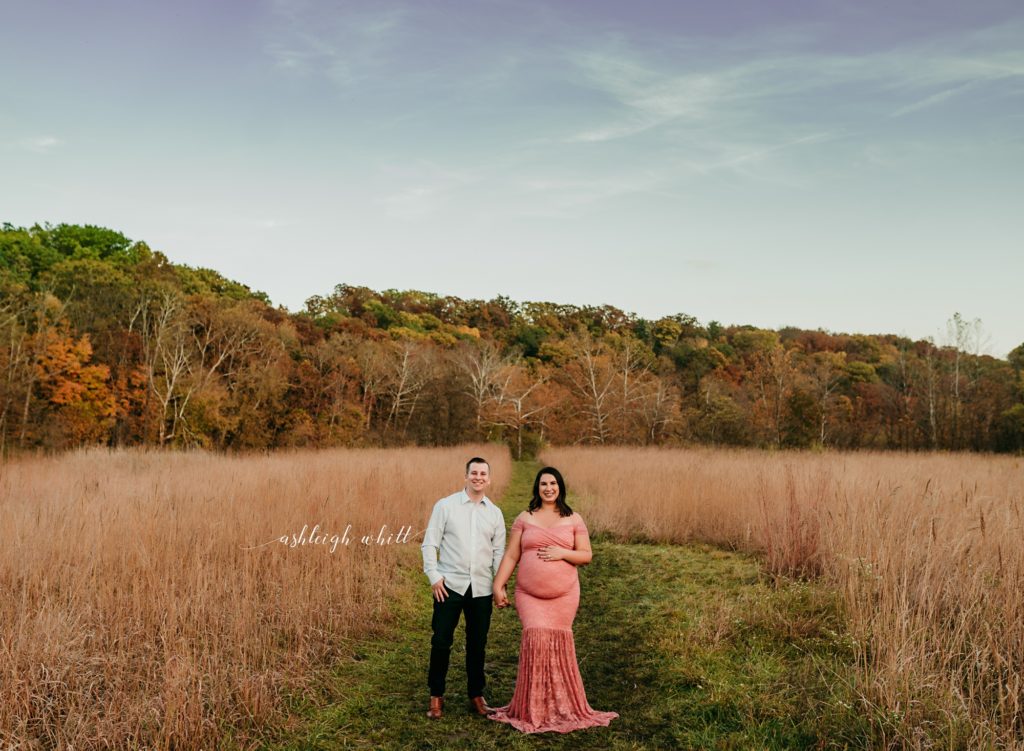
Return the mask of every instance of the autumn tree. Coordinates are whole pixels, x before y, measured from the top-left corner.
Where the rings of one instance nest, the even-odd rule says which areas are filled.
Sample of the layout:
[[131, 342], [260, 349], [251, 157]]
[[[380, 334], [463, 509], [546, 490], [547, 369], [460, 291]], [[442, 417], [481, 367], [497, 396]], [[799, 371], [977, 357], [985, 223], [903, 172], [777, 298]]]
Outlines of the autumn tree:
[[27, 446], [33, 432], [33, 426], [39, 427], [39, 420], [33, 420], [33, 404], [36, 394], [41, 362], [45, 358], [51, 332], [63, 323], [65, 311], [65, 305], [48, 292], [30, 292], [22, 286], [0, 297], [0, 331], [4, 337], [2, 362], [4, 378], [0, 395], [0, 449], [6, 448], [8, 434], [15, 435], [19, 449]]
[[808, 373], [811, 392], [816, 403], [817, 431], [816, 441], [823, 446], [828, 444], [829, 434], [828, 429], [842, 414], [844, 406], [848, 404], [848, 398], [839, 391], [846, 375], [846, 352], [821, 351], [814, 353], [810, 359], [810, 365]]
[[588, 332], [584, 331], [567, 338], [566, 343], [569, 353], [560, 374], [574, 396], [584, 421], [583, 432], [579, 437], [580, 442], [603, 444], [609, 441], [612, 435], [614, 406], [620, 381], [620, 373], [609, 348], [603, 341], [596, 339]]
[[116, 401], [109, 387], [110, 372], [108, 366], [91, 364], [92, 350], [88, 334], [77, 339], [72, 336], [66, 321], [39, 334], [39, 354], [35, 366], [37, 373], [37, 386], [41, 403], [47, 406], [48, 417], [42, 421], [42, 431], [48, 435], [47, 446], [60, 448], [105, 442], [116, 415]]
[[308, 356], [297, 364], [295, 373], [307, 394], [302, 403], [302, 415], [309, 418], [310, 424], [316, 426], [311, 439], [325, 446], [348, 445], [356, 441], [363, 429], [364, 415], [360, 406], [360, 368], [356, 355], [359, 343], [349, 335], [341, 334], [318, 341], [307, 350]]
[[465, 381], [464, 391], [471, 401], [475, 415], [477, 438], [483, 438], [484, 418], [489, 406], [501, 397], [501, 386], [510, 366], [516, 359], [513, 354], [504, 354], [493, 341], [485, 340], [478, 342], [466, 342], [451, 352], [449, 358]]
[[434, 352], [427, 343], [410, 339], [365, 342], [358, 350], [357, 357], [362, 375], [362, 388], [364, 396], [364, 411], [368, 428], [376, 413], [381, 439], [385, 440], [404, 437], [426, 387], [433, 376]]
[[545, 415], [551, 408], [553, 395], [549, 387], [549, 376], [537, 365], [531, 366], [521, 362], [509, 362], [505, 364], [497, 375], [495, 397], [485, 404], [485, 419], [487, 423], [501, 427], [516, 436], [514, 444], [516, 459], [522, 459], [524, 444], [528, 431], [543, 425]]

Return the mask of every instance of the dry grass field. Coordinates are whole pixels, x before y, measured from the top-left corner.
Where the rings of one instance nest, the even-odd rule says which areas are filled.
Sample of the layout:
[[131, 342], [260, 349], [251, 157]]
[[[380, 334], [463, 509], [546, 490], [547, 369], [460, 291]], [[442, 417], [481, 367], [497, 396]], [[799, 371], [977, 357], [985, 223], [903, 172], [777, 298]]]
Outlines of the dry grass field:
[[708, 450], [558, 448], [545, 451], [541, 459], [561, 469], [571, 489], [578, 493], [591, 531], [619, 538], [677, 542], [699, 541], [758, 553], [772, 574], [819, 579], [840, 591], [859, 656], [857, 693], [891, 748], [1024, 748], [1024, 547], [1021, 543], [1024, 496], [1024, 462], [1019, 458], [960, 454], [796, 453]]
[[[397, 563], [414, 563], [432, 502], [461, 486], [464, 460], [478, 452], [492, 461], [496, 496], [510, 475], [510, 457], [504, 449], [489, 446], [448, 449], [345, 450], [234, 457], [196, 453], [82, 451], [58, 457], [23, 458], [0, 464], [0, 735], [1, 748], [190, 748], [253, 745], [284, 722], [286, 699], [313, 690], [353, 640], [387, 620]], [[385, 524], [384, 537], [410, 525], [412, 534], [384, 545], [376, 542]], [[290, 544], [306, 525], [305, 544]]]

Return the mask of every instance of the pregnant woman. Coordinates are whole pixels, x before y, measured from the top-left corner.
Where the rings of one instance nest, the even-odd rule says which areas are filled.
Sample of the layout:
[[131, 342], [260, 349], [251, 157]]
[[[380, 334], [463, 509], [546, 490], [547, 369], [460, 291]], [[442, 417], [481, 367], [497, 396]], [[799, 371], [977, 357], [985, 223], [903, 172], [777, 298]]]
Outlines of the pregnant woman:
[[607, 726], [618, 713], [595, 711], [588, 705], [576, 657], [572, 625], [578, 607], [580, 594], [577, 566], [589, 563], [592, 557], [588, 531], [581, 517], [567, 506], [565, 484], [559, 471], [547, 466], [537, 474], [528, 511], [521, 513], [512, 526], [509, 542], [493, 583], [495, 603], [499, 608], [509, 605], [506, 585], [518, 562], [519, 568], [515, 592], [515, 605], [523, 627], [517, 678], [511, 703], [494, 711], [490, 719], [508, 723], [526, 734], [551, 731], [564, 733], [593, 726]]

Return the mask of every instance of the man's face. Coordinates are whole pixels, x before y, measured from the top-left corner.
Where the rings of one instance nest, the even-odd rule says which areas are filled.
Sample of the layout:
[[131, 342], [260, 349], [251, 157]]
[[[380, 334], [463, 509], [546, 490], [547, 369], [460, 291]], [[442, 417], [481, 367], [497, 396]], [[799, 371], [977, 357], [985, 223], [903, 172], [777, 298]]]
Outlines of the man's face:
[[476, 492], [482, 492], [489, 486], [490, 482], [489, 468], [486, 463], [472, 463], [466, 476], [467, 486]]

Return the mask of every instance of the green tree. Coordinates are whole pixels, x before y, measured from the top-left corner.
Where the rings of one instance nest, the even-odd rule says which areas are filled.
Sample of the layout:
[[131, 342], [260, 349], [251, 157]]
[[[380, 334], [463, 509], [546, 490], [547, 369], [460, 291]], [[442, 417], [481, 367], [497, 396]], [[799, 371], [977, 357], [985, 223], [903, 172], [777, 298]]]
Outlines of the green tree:
[[62, 259], [61, 254], [43, 241], [43, 237], [29, 230], [14, 227], [9, 224], [4, 224], [0, 236], [0, 268], [11, 283], [23, 285], [33, 289], [38, 289], [37, 281], [40, 275]]

